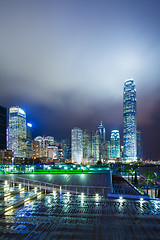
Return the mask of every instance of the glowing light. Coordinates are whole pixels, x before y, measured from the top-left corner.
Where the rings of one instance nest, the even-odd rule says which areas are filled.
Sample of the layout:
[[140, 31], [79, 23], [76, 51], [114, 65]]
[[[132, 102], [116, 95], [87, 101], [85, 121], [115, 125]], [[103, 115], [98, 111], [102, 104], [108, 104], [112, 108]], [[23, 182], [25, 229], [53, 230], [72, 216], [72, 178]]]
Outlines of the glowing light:
[[123, 198], [124, 197], [120, 196], [119, 199], [122, 200]]
[[145, 199], [141, 198], [140, 197], [140, 201], [143, 201]]
[[24, 109], [23, 111], [20, 107], [19, 109], [19, 113], [25, 115]]
[[4, 197], [6, 197], [12, 194], [10, 193], [6, 193], [8, 194], [4, 194]]
[[97, 201], [99, 198], [99, 194], [96, 194], [95, 197]]
[[70, 194], [69, 190], [67, 193], [67, 196], [71, 195]]
[[84, 193], [81, 193], [81, 197], [83, 198], [84, 197]]
[[29, 197], [25, 199], [24, 198], [24, 202], [26, 202], [30, 200], [30, 197]]
[[7, 211], [13, 208], [13, 206], [11, 206], [7, 208], [4, 210]]
[[29, 127], [32, 127], [32, 124], [31, 123], [27, 123], [28, 128]]

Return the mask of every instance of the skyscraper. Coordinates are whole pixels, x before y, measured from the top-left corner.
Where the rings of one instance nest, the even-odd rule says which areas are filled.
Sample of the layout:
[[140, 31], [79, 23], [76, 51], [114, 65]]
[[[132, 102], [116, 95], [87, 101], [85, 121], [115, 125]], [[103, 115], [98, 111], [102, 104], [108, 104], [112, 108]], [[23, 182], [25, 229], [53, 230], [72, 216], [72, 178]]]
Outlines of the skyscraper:
[[92, 154], [92, 145], [91, 136], [91, 132], [87, 130], [84, 130], [83, 133], [83, 158], [87, 159], [91, 158]]
[[103, 143], [105, 140], [105, 129], [102, 123], [102, 120], [101, 123], [98, 128], [100, 135], [100, 159], [104, 158], [103, 157]]
[[31, 123], [27, 123], [27, 132], [26, 147], [26, 156], [28, 159], [32, 157], [32, 124]]
[[115, 130], [111, 131], [110, 143], [111, 151], [111, 158], [120, 158], [120, 135], [118, 130]]
[[142, 160], [143, 156], [143, 147], [142, 136], [142, 132], [138, 130], [137, 131], [137, 158], [138, 160]]
[[137, 145], [136, 132], [137, 128], [136, 117], [136, 91], [135, 84], [133, 80], [134, 79], [127, 79], [124, 84], [123, 103], [123, 134], [124, 154], [124, 159], [128, 161], [134, 161], [136, 160], [137, 150]]
[[92, 134], [92, 154], [93, 162], [95, 162], [95, 163], [99, 161], [100, 159], [100, 145], [101, 147], [100, 142], [100, 133], [98, 129], [97, 131], [93, 131]]
[[72, 158], [72, 162], [77, 162], [75, 163], [81, 164], [81, 163], [83, 159], [83, 131], [80, 129], [76, 127], [71, 130], [71, 148]]
[[7, 109], [1, 106], [0, 107], [0, 149], [6, 149], [6, 131], [7, 125], [6, 127], [7, 123]]
[[17, 107], [11, 107], [9, 110], [9, 144], [8, 148], [14, 152], [14, 157], [18, 157], [25, 158], [26, 156], [26, 114], [21, 108]]

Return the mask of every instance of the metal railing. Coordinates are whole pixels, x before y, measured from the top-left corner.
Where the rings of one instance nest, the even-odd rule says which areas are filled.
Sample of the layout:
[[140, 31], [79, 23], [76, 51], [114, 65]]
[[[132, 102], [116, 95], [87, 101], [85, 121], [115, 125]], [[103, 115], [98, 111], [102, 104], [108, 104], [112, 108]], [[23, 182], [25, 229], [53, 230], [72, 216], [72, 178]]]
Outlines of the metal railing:
[[[60, 193], [61, 194], [69, 192], [72, 194], [79, 194], [83, 193], [86, 195], [94, 195], [98, 193], [99, 194], [103, 196], [107, 196], [108, 193], [111, 193], [111, 187], [90, 186], [72, 185], [62, 185], [54, 184], [46, 182], [35, 180], [28, 179], [26, 178], [16, 177], [16, 181], [15, 179], [7, 178], [8, 179], [4, 178], [8, 181], [8, 183], [12, 184], [12, 186], [15, 186], [15, 184], [21, 184], [21, 187], [26, 187], [28, 191], [32, 188], [37, 188], [37, 190], [42, 191], [46, 194], [47, 192], [51, 192], [55, 191]], [[1, 179], [0, 180], [4, 180], [5, 179]]]

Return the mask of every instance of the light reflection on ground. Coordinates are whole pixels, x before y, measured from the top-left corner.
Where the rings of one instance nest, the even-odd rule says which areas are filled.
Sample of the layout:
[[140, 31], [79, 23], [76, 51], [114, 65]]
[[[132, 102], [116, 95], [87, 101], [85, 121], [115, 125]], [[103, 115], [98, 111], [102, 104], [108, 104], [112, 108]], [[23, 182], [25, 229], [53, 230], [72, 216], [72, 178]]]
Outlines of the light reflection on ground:
[[78, 195], [78, 196], [63, 194], [62, 193], [61, 198], [57, 192], [56, 196], [52, 194], [40, 197], [39, 199], [27, 203], [18, 209], [7, 212], [0, 220], [0, 239], [48, 239], [125, 239], [160, 239], [159, 233], [160, 233], [160, 201], [146, 201], [119, 199], [109, 199], [99, 196], [98, 201], [95, 196], [90, 197]]

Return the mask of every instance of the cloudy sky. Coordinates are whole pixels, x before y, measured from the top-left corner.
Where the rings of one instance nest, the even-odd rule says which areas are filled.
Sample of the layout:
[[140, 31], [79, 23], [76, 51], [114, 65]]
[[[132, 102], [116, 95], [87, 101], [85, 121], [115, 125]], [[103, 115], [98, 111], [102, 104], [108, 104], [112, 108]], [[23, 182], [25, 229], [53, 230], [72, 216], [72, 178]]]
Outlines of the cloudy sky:
[[26, 111], [28, 118], [33, 124], [34, 134], [52, 135], [59, 139], [66, 137], [70, 138], [70, 129], [76, 126], [85, 129], [95, 130], [102, 119], [107, 132], [107, 140], [112, 129], [119, 129], [122, 134], [123, 119], [123, 108], [122, 104], [123, 96], [123, 84], [126, 79], [132, 77], [136, 83], [137, 95], [137, 116], [138, 128], [143, 131], [144, 153], [145, 158], [151, 157], [155, 159], [160, 158], [159, 144], [160, 126], [160, 12], [160, 0], [154, 0], [96, 0], [59, 0], [55, 1], [45, 0], [24, 1], [20, 0], [0, 0], [0, 80], [1, 84], [0, 93], [0, 105], [9, 106], [18, 105]]

